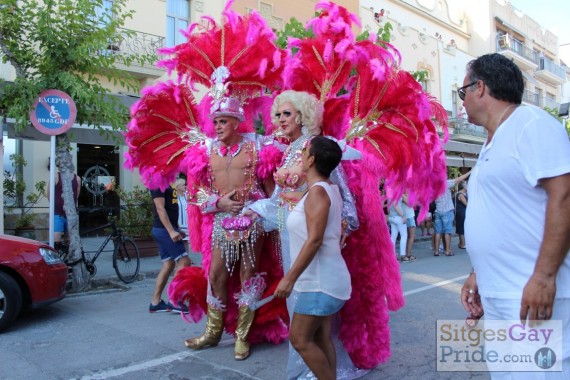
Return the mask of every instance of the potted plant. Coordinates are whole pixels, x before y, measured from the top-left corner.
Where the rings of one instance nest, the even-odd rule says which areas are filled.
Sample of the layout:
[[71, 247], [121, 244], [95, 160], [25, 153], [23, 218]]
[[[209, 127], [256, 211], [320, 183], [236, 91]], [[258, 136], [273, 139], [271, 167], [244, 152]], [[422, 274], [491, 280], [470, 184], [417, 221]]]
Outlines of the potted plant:
[[158, 248], [151, 235], [152, 226], [154, 217], [153, 212], [153, 201], [149, 190], [141, 186], [136, 185], [131, 191], [127, 191], [117, 186], [116, 191], [121, 201], [121, 210], [118, 224], [128, 235], [135, 240], [139, 249], [141, 256], [153, 256], [158, 254]]
[[23, 178], [22, 170], [28, 164], [21, 154], [13, 154], [9, 156], [13, 169], [12, 171], [6, 170], [4, 172], [3, 186], [4, 204], [5, 210], [11, 215], [15, 215], [14, 224], [15, 235], [36, 239], [34, 230], [35, 228], [34, 222], [38, 214], [34, 213], [33, 209], [37, 203], [47, 196], [46, 191], [46, 181], [35, 182], [33, 191], [28, 191], [27, 185]]

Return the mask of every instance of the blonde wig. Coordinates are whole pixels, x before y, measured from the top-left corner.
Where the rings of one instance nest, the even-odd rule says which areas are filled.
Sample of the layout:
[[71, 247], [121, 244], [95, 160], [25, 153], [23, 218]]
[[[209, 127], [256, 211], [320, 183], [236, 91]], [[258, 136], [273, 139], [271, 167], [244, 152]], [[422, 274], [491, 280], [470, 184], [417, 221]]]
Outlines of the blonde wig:
[[300, 92], [292, 90], [285, 90], [275, 98], [271, 109], [272, 121], [274, 125], [279, 126], [279, 119], [275, 116], [280, 106], [285, 103], [289, 103], [293, 106], [295, 110], [301, 114], [301, 119], [299, 124], [307, 128], [311, 135], [320, 135], [323, 116], [323, 107], [322, 105], [315, 96], [307, 92]]

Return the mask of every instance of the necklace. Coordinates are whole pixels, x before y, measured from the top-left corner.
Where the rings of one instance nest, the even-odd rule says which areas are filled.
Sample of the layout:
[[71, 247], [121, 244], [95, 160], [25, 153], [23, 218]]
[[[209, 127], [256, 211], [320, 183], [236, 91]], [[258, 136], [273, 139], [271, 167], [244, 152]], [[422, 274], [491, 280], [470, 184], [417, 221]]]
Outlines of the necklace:
[[280, 167], [289, 167], [294, 160], [292, 160], [296, 155], [301, 153], [304, 144], [311, 136], [302, 135], [302, 136], [298, 138], [289, 145], [283, 157]]
[[508, 110], [514, 107], [518, 107], [518, 104], [512, 104], [508, 106], [503, 110], [503, 111], [497, 123], [496, 130], [504, 120], [503, 119]]
[[245, 141], [243, 139], [238, 143], [228, 146], [220, 142], [218, 142], [217, 150], [217, 154], [222, 157], [226, 157], [226, 171], [229, 170], [231, 163], [233, 158], [239, 154], [242, 149], [242, 145]]

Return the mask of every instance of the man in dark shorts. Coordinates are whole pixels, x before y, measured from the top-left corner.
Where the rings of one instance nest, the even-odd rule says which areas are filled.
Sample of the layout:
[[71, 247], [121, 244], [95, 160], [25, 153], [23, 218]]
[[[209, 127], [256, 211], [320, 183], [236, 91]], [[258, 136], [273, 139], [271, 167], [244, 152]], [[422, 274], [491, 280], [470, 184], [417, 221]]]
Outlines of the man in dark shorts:
[[185, 246], [183, 242], [183, 237], [178, 228], [178, 216], [179, 210], [177, 197], [174, 188], [170, 187], [163, 191], [158, 189], [151, 190], [154, 206], [154, 219], [152, 229], [152, 236], [158, 244], [162, 263], [161, 269], [156, 279], [155, 287], [151, 304], [149, 306], [149, 312], [166, 312], [170, 311], [183, 312], [180, 308], [173, 306], [170, 302], [166, 303], [161, 299], [163, 290], [166, 286], [168, 280], [174, 269], [178, 270], [192, 264], [188, 257]]

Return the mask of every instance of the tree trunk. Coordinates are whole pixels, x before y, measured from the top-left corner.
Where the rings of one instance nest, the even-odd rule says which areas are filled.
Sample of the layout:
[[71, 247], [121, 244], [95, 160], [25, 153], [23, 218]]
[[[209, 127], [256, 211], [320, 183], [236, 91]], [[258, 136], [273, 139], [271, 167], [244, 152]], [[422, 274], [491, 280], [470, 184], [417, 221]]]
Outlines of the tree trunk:
[[[72, 159], [70, 143], [67, 133], [57, 136], [56, 141], [56, 165], [61, 175], [62, 187], [62, 194], [64, 206], [68, 227], [69, 241], [69, 261], [76, 261], [81, 258], [81, 254], [79, 228], [79, 219], [76, 207], [76, 200], [74, 196], [72, 185], [73, 176], [75, 169]], [[84, 291], [89, 285], [90, 281], [90, 277], [87, 272], [84, 265], [81, 263], [73, 267], [71, 293]]]

